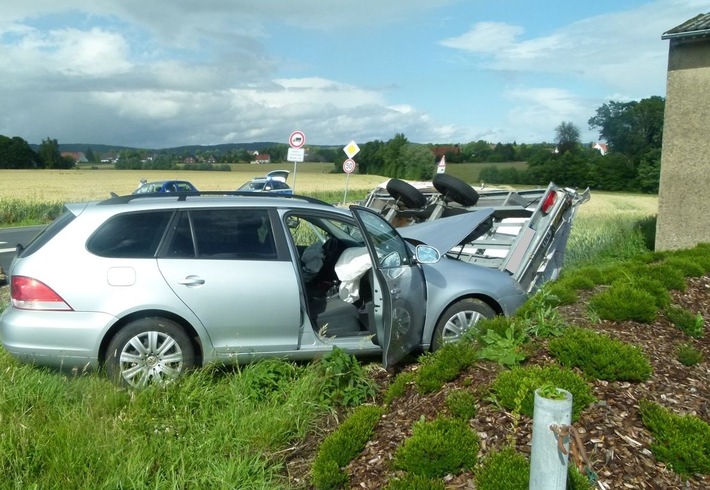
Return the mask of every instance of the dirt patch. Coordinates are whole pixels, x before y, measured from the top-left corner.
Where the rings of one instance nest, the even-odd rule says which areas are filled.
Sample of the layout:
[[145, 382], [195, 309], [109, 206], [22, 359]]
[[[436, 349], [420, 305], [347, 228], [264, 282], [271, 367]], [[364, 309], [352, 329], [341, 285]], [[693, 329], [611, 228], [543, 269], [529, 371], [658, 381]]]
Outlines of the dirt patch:
[[[607, 322], [592, 323], [586, 314], [587, 294], [575, 304], [560, 308], [561, 314], [572, 324], [604, 332], [617, 339], [639, 346], [649, 356], [653, 369], [652, 377], [644, 383], [598, 381], [591, 383], [597, 402], [586, 409], [574, 425], [579, 433], [591, 465], [599, 480], [599, 488], [610, 489], [628, 488], [639, 489], [710, 489], [710, 476], [698, 475], [684, 481], [653, 456], [650, 450], [652, 437], [640, 420], [639, 400], [649, 400], [668, 408], [678, 414], [694, 414], [710, 424], [710, 334], [698, 340], [689, 337], [660, 315], [653, 324]], [[533, 421], [523, 416], [517, 425], [512, 415], [484, 399], [485, 388], [502, 368], [493, 363], [480, 362], [438, 392], [425, 396], [419, 395], [413, 387], [392, 403], [376, 428], [376, 433], [364, 450], [346, 469], [353, 489], [382, 489], [395, 474], [390, 463], [395, 451], [411, 433], [413, 423], [423, 417], [429, 420], [447, 411], [445, 400], [448, 391], [459, 389], [472, 391], [479, 398], [478, 413], [469, 423], [481, 438], [480, 459], [512, 440], [519, 451], [529, 456]], [[324, 421], [321, 435], [310, 438], [292, 454], [287, 466], [290, 483], [299, 488], [308, 488], [308, 471], [321, 437], [337, 426], [335, 419]], [[672, 292], [673, 303], [701, 314], [707, 326], [710, 321], [710, 277], [689, 279], [689, 288], [683, 292]], [[681, 343], [689, 344], [703, 352], [704, 362], [687, 368], [676, 359], [676, 348]], [[447, 489], [474, 489], [471, 472], [447, 477]], [[548, 354], [545, 342], [539, 342], [535, 355], [526, 363], [543, 365], [553, 361]], [[383, 391], [397, 373], [381, 371], [376, 374]], [[403, 369], [418, 369], [415, 364]]]

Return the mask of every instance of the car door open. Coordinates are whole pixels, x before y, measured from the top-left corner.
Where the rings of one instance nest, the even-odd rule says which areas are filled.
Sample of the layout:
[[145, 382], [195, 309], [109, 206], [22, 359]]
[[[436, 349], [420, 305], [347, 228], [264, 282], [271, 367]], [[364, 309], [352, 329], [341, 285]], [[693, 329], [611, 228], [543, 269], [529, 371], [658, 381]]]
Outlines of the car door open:
[[387, 368], [400, 360], [420, 344], [426, 315], [426, 290], [424, 277], [421, 269], [416, 263], [408, 245], [395, 229], [377, 213], [367, 208], [359, 206], [351, 206], [350, 208], [362, 231], [373, 265], [374, 280], [375, 324], [378, 339], [383, 352], [383, 365]]

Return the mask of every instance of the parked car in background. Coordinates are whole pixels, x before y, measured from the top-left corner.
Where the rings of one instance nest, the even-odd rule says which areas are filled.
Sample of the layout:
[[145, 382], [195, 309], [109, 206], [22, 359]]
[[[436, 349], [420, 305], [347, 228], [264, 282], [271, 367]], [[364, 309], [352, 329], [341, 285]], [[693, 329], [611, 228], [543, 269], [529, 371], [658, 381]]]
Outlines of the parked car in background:
[[264, 176], [259, 177], [255, 177], [245, 183], [237, 189], [237, 191], [244, 192], [266, 192], [291, 195], [293, 191], [287, 183], [287, 179], [290, 172], [286, 170], [276, 170], [268, 173]]
[[[460, 241], [458, 232], [473, 233], [476, 223], [464, 215], [437, 219], [438, 229], [421, 230], [414, 243], [407, 241], [377, 210], [355, 205], [343, 209], [303, 196], [214, 192], [171, 194], [155, 193], [119, 196], [100, 202], [66, 204], [64, 213], [25, 246], [20, 246], [9, 270], [11, 305], [0, 315], [0, 339], [7, 352], [25, 362], [65, 369], [105, 368], [107, 375], [119, 384], [135, 387], [167, 382], [191, 368], [209, 363], [239, 363], [269, 356], [311, 360], [337, 347], [356, 355], [380, 354], [386, 368], [413, 351], [430, 350], [457, 339], [482, 318], [512, 314], [529, 296], [510, 273], [459, 259], [449, 251]], [[446, 254], [441, 254], [426, 242], [436, 243]]]
[[187, 181], [181, 180], [162, 180], [164, 181], [144, 182], [142, 181], [138, 188], [132, 194], [156, 193], [177, 192], [197, 192], [197, 189], [194, 185]]

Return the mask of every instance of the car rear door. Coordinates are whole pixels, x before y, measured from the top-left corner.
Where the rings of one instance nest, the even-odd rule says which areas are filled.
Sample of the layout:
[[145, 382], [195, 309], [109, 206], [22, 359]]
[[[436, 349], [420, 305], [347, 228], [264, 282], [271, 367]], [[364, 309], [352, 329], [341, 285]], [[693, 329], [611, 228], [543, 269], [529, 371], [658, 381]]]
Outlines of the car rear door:
[[280, 352], [297, 350], [299, 331], [302, 321], [299, 288], [294, 268], [288, 255], [278, 252], [268, 212], [262, 209], [229, 208], [225, 209], [198, 209], [182, 212], [178, 218], [159, 261], [159, 267], [166, 281], [180, 299], [191, 309], [204, 325], [218, 354], [223, 356], [257, 352]]
[[421, 344], [426, 312], [426, 290], [423, 272], [415, 261], [408, 245], [393, 227], [376, 212], [362, 206], [350, 206], [351, 210], [360, 227], [372, 261], [375, 283], [374, 292], [376, 332], [383, 352], [383, 366], [388, 367], [397, 362]]

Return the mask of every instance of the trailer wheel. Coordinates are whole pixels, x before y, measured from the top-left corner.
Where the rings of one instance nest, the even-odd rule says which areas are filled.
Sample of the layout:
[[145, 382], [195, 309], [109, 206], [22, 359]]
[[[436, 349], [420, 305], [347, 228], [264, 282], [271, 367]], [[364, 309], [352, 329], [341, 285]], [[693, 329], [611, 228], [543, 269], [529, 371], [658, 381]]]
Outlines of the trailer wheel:
[[427, 198], [422, 192], [407, 182], [392, 177], [387, 183], [386, 186], [387, 191], [393, 198], [402, 203], [408, 208], [413, 209], [418, 209], [424, 207], [427, 202]]
[[453, 201], [466, 207], [473, 206], [476, 204], [479, 198], [478, 192], [465, 182], [453, 176], [445, 174], [437, 174], [433, 180], [433, 185], [444, 197]]

